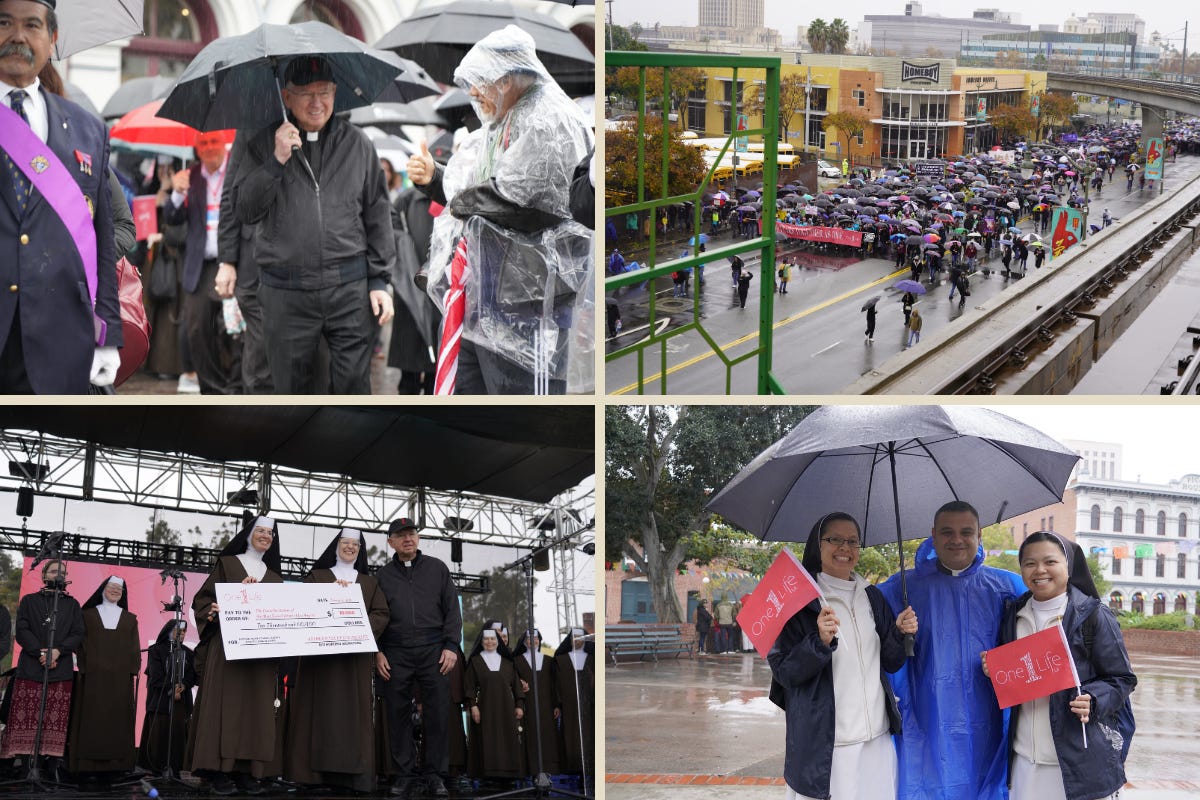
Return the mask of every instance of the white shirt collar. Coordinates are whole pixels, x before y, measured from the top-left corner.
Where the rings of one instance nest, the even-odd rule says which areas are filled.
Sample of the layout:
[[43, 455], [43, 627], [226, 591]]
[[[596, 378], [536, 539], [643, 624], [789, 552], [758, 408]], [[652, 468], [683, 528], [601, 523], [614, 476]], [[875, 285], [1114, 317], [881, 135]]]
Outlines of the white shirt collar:
[[[48, 132], [49, 128], [47, 104], [40, 87], [40, 80], [36, 78], [32, 84], [23, 89], [29, 95], [23, 105], [31, 126], [36, 135], [45, 143], [48, 139]], [[8, 94], [17, 87], [5, 83], [0, 80], [0, 96], [5, 104], [11, 108], [11, 100]]]

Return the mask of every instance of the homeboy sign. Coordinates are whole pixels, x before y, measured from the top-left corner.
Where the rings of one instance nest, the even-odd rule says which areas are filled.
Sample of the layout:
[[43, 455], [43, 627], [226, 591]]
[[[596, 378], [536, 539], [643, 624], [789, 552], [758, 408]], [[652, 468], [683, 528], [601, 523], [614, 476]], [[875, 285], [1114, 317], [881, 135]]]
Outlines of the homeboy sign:
[[908, 62], [902, 62], [901, 82], [917, 81], [919, 82], [938, 83], [940, 79], [940, 63], [935, 63], [928, 65], [919, 65]]

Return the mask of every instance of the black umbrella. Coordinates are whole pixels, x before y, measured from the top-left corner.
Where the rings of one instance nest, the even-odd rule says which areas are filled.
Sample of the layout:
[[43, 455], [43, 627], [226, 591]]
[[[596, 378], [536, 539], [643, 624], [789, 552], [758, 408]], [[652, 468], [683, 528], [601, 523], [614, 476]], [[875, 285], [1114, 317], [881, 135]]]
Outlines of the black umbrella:
[[485, 36], [512, 23], [526, 32], [535, 40], [538, 57], [549, 73], [568, 94], [592, 94], [594, 90], [594, 57], [573, 33], [551, 16], [515, 6], [501, 0], [456, 0], [452, 3], [421, 8], [382, 37], [374, 46], [394, 51], [423, 65], [435, 79], [447, 84], [452, 83], [454, 71], [466, 53]]
[[298, 56], [320, 56], [330, 64], [337, 86], [334, 113], [370, 104], [404, 69], [404, 64], [391, 53], [373, 49], [323, 23], [313, 21], [288, 25], [265, 24], [244, 35], [219, 38], [203, 48], [184, 71], [157, 114], [204, 131], [234, 128], [254, 130], [281, 122], [284, 115], [280, 91], [286, 66]]
[[409, 103], [379, 103], [351, 110], [348, 116], [351, 123], [362, 126], [371, 125], [378, 127], [390, 133], [396, 133], [399, 127], [405, 125], [435, 125], [441, 128], [451, 128], [451, 122], [434, 110], [435, 99], [431, 98], [423, 98]]
[[868, 308], [873, 307], [877, 304], [882, 297], [881, 293], [874, 296], [866, 300], [862, 306], [861, 305], [860, 311], [866, 311]]
[[101, 116], [106, 120], [120, 117], [153, 101], [165, 98], [175, 82], [174, 78], [163, 76], [133, 78], [123, 83], [106, 103], [101, 112]]
[[472, 130], [477, 129], [481, 124], [476, 114], [469, 95], [460, 88], [455, 87], [447, 92], [435, 102], [434, 109], [448, 120], [452, 129], [465, 126]]
[[422, 98], [436, 96], [442, 93], [441, 87], [415, 62], [393, 54], [404, 70], [376, 96], [374, 102], [389, 103], [409, 103]]
[[[916, 405], [902, 406], [821, 406], [788, 434], [762, 452], [709, 501], [707, 508], [734, 524], [766, 540], [803, 541], [812, 525], [833, 511], [846, 512], [860, 522], [867, 546], [924, 537], [930, 528], [935, 511], [950, 500], [965, 500], [977, 508], [982, 526], [1059, 502], [1078, 455], [1034, 428], [983, 407]], [[907, 606], [903, 551], [901, 547], [901, 584]]]

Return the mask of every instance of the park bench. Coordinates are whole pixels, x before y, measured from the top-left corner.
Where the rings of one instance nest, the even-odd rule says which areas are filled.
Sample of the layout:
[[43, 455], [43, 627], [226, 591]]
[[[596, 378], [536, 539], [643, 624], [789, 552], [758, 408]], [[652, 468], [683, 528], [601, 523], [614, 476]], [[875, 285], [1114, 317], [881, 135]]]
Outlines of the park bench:
[[673, 655], [677, 657], [684, 652], [691, 656], [693, 644], [686, 640], [680, 626], [666, 627], [622, 624], [605, 626], [605, 645], [616, 667], [618, 656], [638, 656], [641, 661], [647, 656], [651, 656], [657, 662], [659, 655]]

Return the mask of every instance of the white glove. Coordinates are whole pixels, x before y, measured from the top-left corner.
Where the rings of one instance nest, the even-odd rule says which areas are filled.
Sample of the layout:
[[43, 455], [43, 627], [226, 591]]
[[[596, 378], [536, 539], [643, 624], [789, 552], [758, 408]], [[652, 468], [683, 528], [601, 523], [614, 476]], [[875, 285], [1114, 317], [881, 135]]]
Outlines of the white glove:
[[111, 386], [115, 380], [120, 362], [118, 347], [96, 347], [94, 353], [90, 381], [95, 386]]

